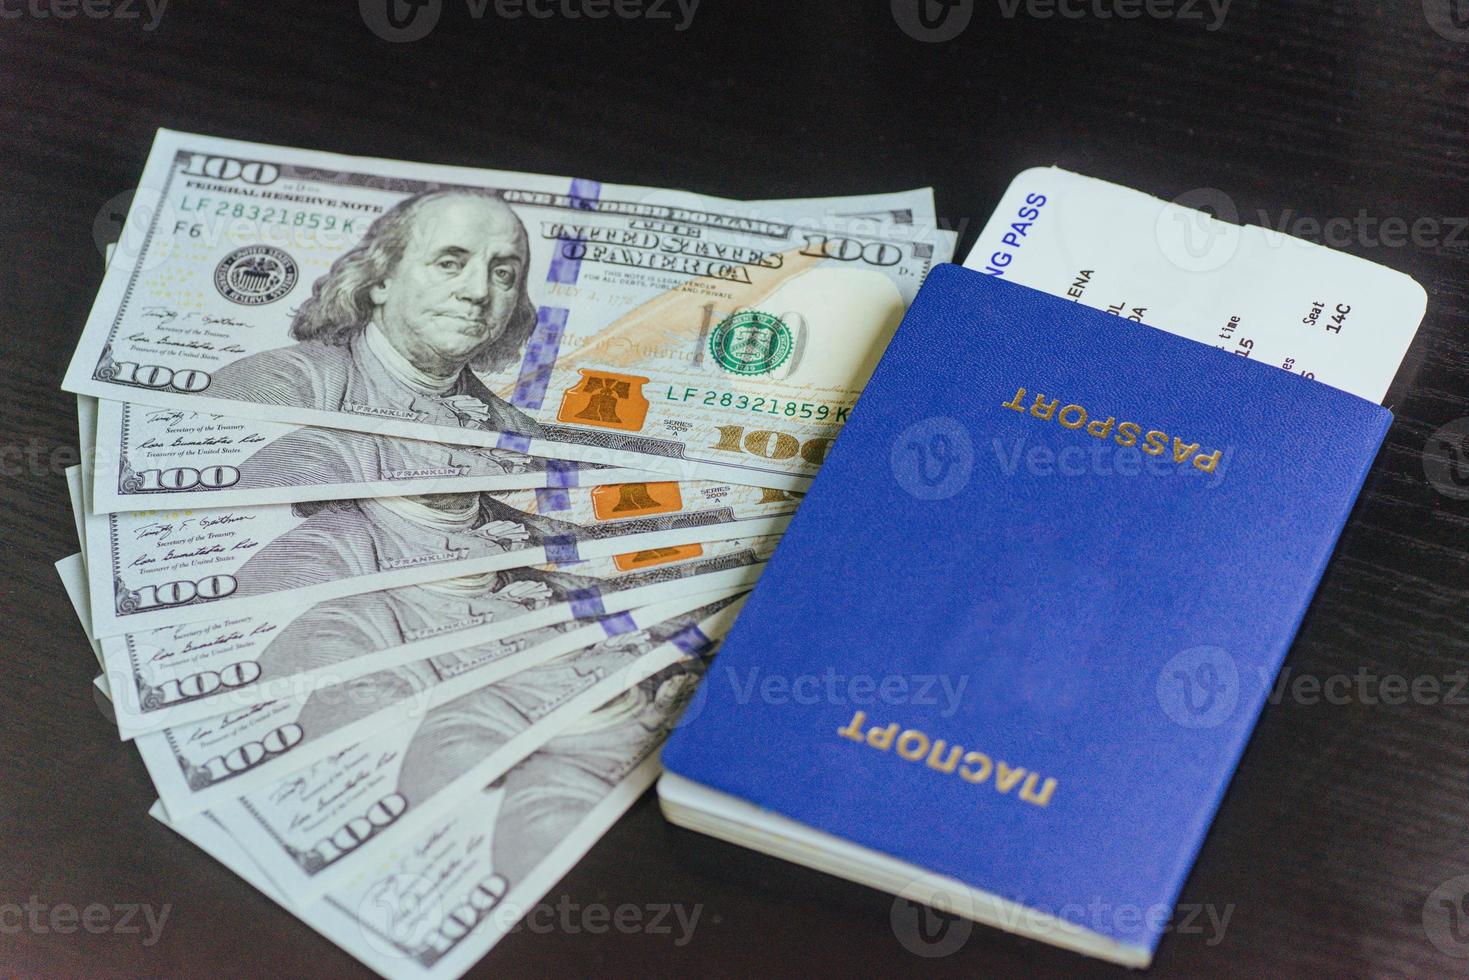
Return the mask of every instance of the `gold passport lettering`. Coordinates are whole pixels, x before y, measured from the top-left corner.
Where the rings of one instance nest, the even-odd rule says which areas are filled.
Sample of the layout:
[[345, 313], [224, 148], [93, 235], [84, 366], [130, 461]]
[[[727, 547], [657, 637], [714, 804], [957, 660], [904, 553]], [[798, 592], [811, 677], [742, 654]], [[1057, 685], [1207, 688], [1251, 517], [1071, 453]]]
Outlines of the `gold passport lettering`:
[[1013, 767], [980, 751], [967, 751], [960, 745], [950, 745], [943, 739], [932, 739], [925, 733], [914, 728], [903, 729], [897, 721], [886, 725], [868, 724], [866, 713], [858, 709], [849, 724], [837, 730], [839, 736], [879, 751], [891, 751], [909, 762], [921, 762], [928, 768], [945, 775], [953, 775], [975, 785], [989, 784], [1003, 796], [1019, 786], [1017, 797], [1040, 808], [1048, 805], [1057, 786], [1056, 778], [1045, 778], [1022, 767]]
[[1027, 400], [1027, 388], [1021, 387], [1010, 401], [1002, 403], [1001, 407], [1045, 421], [1052, 421], [1070, 430], [1084, 430], [1094, 438], [1105, 440], [1111, 437], [1119, 446], [1128, 447], [1139, 446], [1141, 452], [1157, 458], [1170, 453], [1174, 463], [1181, 464], [1191, 461], [1193, 466], [1204, 473], [1213, 473], [1222, 459], [1222, 448], [1206, 452], [1198, 442], [1189, 442], [1160, 430], [1144, 431], [1139, 424], [1129, 421], [1118, 423], [1115, 417], [1094, 418], [1079, 404], [1060, 405], [1060, 400], [1038, 392]]

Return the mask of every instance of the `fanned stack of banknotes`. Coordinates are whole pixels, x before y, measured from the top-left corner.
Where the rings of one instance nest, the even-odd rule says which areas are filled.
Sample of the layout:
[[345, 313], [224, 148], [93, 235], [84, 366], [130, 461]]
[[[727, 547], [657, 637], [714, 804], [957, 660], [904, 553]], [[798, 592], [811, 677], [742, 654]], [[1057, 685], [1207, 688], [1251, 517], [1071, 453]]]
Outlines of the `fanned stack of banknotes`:
[[585, 180], [355, 158], [160, 131], [65, 381], [78, 398], [83, 464], [70, 482], [82, 551], [58, 566], [94, 646], [121, 737], [134, 740], [160, 795], [154, 814], [370, 967], [392, 977], [456, 977], [487, 952], [604, 833], [654, 779], [657, 753], [929, 268], [952, 257], [954, 235], [937, 229], [931, 190], [860, 197], [746, 202]]

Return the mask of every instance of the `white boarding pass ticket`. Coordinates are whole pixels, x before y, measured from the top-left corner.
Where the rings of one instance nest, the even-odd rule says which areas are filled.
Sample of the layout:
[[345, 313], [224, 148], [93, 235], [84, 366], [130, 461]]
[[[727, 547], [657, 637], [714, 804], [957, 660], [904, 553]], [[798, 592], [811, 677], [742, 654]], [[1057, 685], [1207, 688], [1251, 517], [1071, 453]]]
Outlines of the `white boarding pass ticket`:
[[[1410, 277], [1370, 261], [1262, 227], [1236, 224], [1121, 186], [1052, 167], [1027, 169], [1014, 179], [965, 261], [964, 266], [1097, 308], [1311, 378], [1377, 403], [1383, 398], [1423, 318], [1426, 292]], [[1201, 191], [1191, 196], [1232, 206], [1220, 191]]]

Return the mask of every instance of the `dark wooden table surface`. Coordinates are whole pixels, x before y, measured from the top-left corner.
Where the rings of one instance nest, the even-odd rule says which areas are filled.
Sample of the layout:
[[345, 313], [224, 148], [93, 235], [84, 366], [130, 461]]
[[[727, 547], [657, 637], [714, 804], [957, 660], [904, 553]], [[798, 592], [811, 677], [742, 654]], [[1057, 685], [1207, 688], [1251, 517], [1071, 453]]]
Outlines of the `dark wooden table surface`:
[[[103, 269], [98, 240], [115, 227], [116, 196], [134, 187], [157, 126], [374, 156], [587, 176], [751, 198], [858, 193], [933, 184], [943, 221], [964, 233], [961, 256], [1015, 172], [1051, 162], [1170, 198], [1201, 187], [1224, 190], [1242, 217], [1320, 240], [1413, 275], [1429, 292], [1428, 316], [1387, 400], [1398, 417], [1288, 661], [1292, 678], [1353, 678], [1336, 704], [1293, 684], [1267, 710], [1180, 901], [1228, 919], [1221, 933], [1204, 914], [1163, 942], [1153, 973], [1162, 976], [1266, 975], [1439, 976], [1469, 973], [1469, 918], [1456, 877], [1469, 873], [1469, 691], [1460, 690], [1469, 658], [1469, 447], [1446, 426], [1469, 415], [1469, 8], [1462, 0], [1312, 3], [1234, 1], [1220, 25], [1206, 5], [1194, 17], [1104, 17], [1116, 4], [1062, 3], [1081, 17], [1048, 16], [1047, 0], [963, 2], [950, 11], [949, 32], [972, 6], [968, 27], [947, 42], [910, 37], [915, 0], [764, 3], [706, 0], [683, 31], [675, 3], [670, 18], [571, 18], [583, 0], [554, 1], [551, 18], [471, 16], [476, 4], [443, 0], [440, 22], [422, 40], [391, 44], [374, 33], [355, 2], [173, 1], [158, 18], [141, 0], [4, 0], [0, 8], [0, 483], [0, 974], [205, 976], [362, 973], [356, 963], [144, 813], [155, 797], [141, 763], [93, 707], [93, 661], [51, 566], [76, 549], [62, 469], [77, 458], [73, 399], [57, 388]], [[948, 956], [922, 958], [889, 897], [669, 828], [646, 797], [546, 899], [576, 906], [677, 903], [701, 915], [692, 937], [560, 929], [513, 934], [475, 969], [481, 975], [920, 973], [1001, 976], [1121, 973], [1070, 954], [978, 927]], [[118, 906], [170, 907], [156, 943], [148, 930], [58, 933], [48, 910], [96, 904], [119, 926]], [[1457, 899], [1460, 918], [1426, 929], [1428, 900]]]

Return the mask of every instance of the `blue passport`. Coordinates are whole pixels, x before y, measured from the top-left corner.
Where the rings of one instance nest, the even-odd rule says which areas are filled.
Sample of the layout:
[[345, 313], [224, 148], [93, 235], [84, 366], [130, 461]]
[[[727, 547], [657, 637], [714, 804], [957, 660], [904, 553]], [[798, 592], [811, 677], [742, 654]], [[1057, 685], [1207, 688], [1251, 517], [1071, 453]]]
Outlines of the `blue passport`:
[[672, 821], [884, 888], [990, 924], [1133, 966], [1147, 965], [1392, 417], [1384, 408], [1287, 371], [950, 264], [935, 268], [915, 300], [700, 689], [699, 697], [663, 752], [662, 806]]

